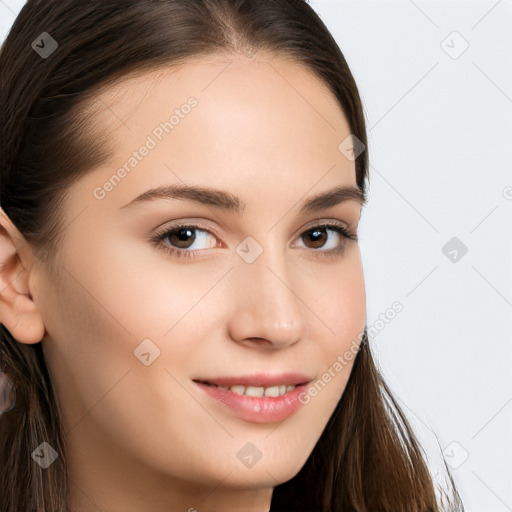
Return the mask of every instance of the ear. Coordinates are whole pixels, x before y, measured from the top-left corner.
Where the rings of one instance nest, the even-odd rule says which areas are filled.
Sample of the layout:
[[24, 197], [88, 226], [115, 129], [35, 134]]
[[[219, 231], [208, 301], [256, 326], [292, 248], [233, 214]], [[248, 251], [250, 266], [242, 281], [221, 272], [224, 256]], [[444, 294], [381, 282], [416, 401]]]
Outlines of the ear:
[[36, 308], [29, 289], [29, 279], [34, 259], [33, 250], [2, 209], [0, 207], [0, 323], [4, 325], [16, 340], [23, 343], [32, 344], [41, 341], [45, 334], [45, 327], [41, 316]]

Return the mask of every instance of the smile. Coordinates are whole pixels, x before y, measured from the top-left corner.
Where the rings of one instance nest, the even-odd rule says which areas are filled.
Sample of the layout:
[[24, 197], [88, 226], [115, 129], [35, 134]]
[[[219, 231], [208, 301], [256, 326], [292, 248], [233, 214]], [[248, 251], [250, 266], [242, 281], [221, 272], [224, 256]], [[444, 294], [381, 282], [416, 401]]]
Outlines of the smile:
[[194, 384], [199, 388], [199, 392], [211, 400], [213, 406], [218, 407], [222, 411], [253, 423], [272, 423], [284, 420], [296, 412], [304, 405], [299, 399], [302, 393], [306, 392], [307, 386], [313, 379], [302, 374], [294, 373], [283, 373], [279, 375], [258, 374], [250, 376], [228, 377], [205, 379], [193, 379]]
[[205, 382], [204, 383], [205, 385], [215, 387], [222, 390], [228, 390], [236, 394], [254, 397], [276, 397], [285, 395], [286, 393], [295, 389], [296, 385], [287, 385], [283, 384], [269, 387], [260, 387], [239, 385], [227, 386], [219, 386]]

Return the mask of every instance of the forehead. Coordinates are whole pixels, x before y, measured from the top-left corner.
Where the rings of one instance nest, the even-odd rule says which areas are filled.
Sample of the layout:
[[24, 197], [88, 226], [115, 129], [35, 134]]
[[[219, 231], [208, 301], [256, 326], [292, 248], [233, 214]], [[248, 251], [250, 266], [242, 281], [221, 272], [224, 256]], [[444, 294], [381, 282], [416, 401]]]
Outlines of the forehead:
[[110, 134], [122, 136], [121, 141], [128, 141], [132, 132], [148, 131], [150, 127], [146, 122], [164, 122], [192, 96], [201, 104], [194, 114], [195, 121], [207, 121], [208, 125], [217, 129], [222, 127], [235, 129], [240, 123], [249, 127], [256, 123], [263, 124], [266, 120], [268, 129], [273, 125], [286, 125], [286, 133], [292, 134], [300, 127], [310, 127], [309, 135], [313, 137], [314, 131], [349, 132], [348, 122], [337, 100], [325, 82], [304, 66], [286, 57], [263, 53], [251, 60], [241, 57], [214, 55], [207, 57], [196, 57], [184, 63], [129, 75], [109, 86], [104, 87], [98, 91], [90, 107], [98, 124], [109, 124]]
[[[310, 71], [290, 60], [273, 56], [261, 56], [252, 60], [241, 58], [222, 58], [218, 56], [188, 61], [184, 64], [126, 77], [123, 81], [97, 94], [94, 107], [98, 111], [95, 120], [112, 144], [112, 158], [94, 172], [86, 187], [101, 185], [118, 169], [125, 168], [123, 180], [109, 195], [109, 202], [125, 203], [147, 189], [166, 183], [180, 182], [227, 189], [242, 197], [247, 197], [247, 189], [254, 198], [263, 193], [270, 200], [271, 188], [287, 192], [286, 202], [302, 195], [317, 183], [320, 189], [335, 185], [355, 185], [355, 165], [340, 152], [339, 144], [351, 134], [348, 122], [338, 102], [325, 83]], [[150, 141], [151, 148], [141, 159], [133, 155]], [[191, 97], [195, 103], [191, 109]]]

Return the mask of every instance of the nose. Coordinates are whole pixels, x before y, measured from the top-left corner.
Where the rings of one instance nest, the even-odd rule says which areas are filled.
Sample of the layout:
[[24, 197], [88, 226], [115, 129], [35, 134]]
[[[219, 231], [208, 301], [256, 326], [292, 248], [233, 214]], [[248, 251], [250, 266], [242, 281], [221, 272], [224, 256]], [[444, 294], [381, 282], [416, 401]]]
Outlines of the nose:
[[230, 335], [233, 340], [242, 345], [270, 349], [290, 346], [298, 342], [308, 334], [307, 297], [301, 297], [305, 292], [298, 287], [298, 279], [290, 279], [290, 271], [287, 267], [284, 255], [271, 254], [270, 251], [264, 251], [253, 263], [247, 263], [242, 260], [238, 261], [229, 278], [233, 280], [233, 308], [229, 326]]

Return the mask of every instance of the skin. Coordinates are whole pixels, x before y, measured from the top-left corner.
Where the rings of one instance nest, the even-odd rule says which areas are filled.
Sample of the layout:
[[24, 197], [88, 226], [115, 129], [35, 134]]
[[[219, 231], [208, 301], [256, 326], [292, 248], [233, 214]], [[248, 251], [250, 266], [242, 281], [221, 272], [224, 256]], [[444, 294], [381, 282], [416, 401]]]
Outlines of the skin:
[[[348, 349], [364, 328], [366, 317], [363, 271], [358, 243], [326, 230], [324, 245], [329, 249], [345, 243], [344, 253], [333, 257], [321, 256], [322, 244], [316, 245], [304, 233], [324, 221], [337, 221], [356, 233], [362, 206], [353, 199], [314, 213], [298, 215], [303, 200], [338, 185], [356, 185], [355, 166], [337, 147], [351, 132], [337, 101], [322, 81], [297, 64], [272, 55], [251, 59], [229, 57], [187, 62], [182, 68], [156, 71], [120, 83], [98, 96], [96, 122], [110, 137], [115, 151], [109, 161], [72, 184], [64, 213], [65, 234], [56, 260], [58, 272], [53, 276], [2, 211], [1, 221], [1, 321], [20, 343], [41, 343], [60, 406], [66, 439], [71, 511], [138, 512], [200, 511], [269, 511], [273, 487], [292, 478], [305, 463], [342, 394], [353, 364], [349, 363], [308, 404], [280, 423], [258, 423], [244, 420], [200, 393], [191, 378], [300, 371], [317, 379]], [[139, 194], [155, 186], [182, 182], [225, 189], [247, 202], [242, 215], [186, 200], [156, 200], [132, 210], [119, 210]], [[100, 201], [93, 195], [142, 144], [153, 130], [192, 95], [199, 103], [135, 168]], [[146, 241], [158, 228], [184, 219], [217, 233], [199, 238], [192, 249], [203, 253], [194, 260], [178, 259]], [[134, 355], [134, 350], [147, 337], [160, 349], [160, 356], [146, 367]], [[235, 250], [250, 235], [264, 250], [254, 262], [246, 263]], [[249, 441], [261, 451], [261, 459], [249, 469], [235, 455]], [[161, 246], [173, 246], [168, 238]]]

